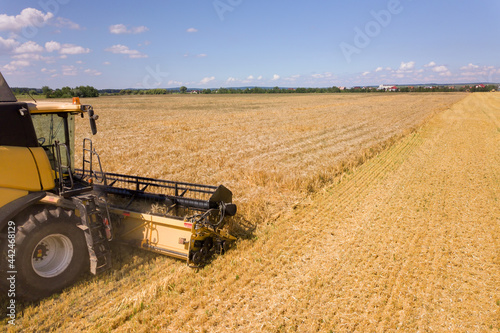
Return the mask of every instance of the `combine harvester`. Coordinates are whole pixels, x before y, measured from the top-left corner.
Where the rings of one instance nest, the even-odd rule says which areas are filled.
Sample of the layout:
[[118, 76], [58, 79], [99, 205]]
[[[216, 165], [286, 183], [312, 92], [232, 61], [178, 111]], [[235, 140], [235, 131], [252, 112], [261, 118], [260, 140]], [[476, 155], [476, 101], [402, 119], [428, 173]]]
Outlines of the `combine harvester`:
[[[98, 154], [92, 147], [92, 139], [84, 138], [82, 169], [74, 169], [75, 140], [75, 116], [89, 116], [92, 134], [96, 134], [96, 116], [91, 105], [81, 105], [78, 98], [74, 98], [72, 103], [32, 103], [18, 102], [0, 72], [0, 288], [9, 289], [7, 277], [15, 274], [16, 297], [31, 300], [40, 299], [71, 285], [86, 272], [97, 274], [112, 267], [110, 241], [117, 241], [172, 257], [186, 260], [189, 267], [200, 267], [207, 263], [213, 254], [222, 254], [235, 239], [224, 230], [225, 218], [236, 214], [236, 205], [232, 203], [232, 192], [223, 186], [211, 186], [103, 172]], [[151, 212], [151, 207], [161, 207], [160, 212]]]

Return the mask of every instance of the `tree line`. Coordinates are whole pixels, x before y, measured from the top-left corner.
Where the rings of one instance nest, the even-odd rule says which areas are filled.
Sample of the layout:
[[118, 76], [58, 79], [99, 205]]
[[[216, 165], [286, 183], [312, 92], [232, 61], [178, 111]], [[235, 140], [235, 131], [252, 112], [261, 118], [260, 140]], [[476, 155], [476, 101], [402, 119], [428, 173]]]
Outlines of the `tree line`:
[[[139, 90], [129, 89], [111, 92], [108, 92], [109, 95], [152, 95], [178, 93], [184, 94], [188, 93], [209, 94], [269, 94], [314, 93], [385, 93], [385, 90], [379, 90], [378, 87], [357, 87], [347, 88], [334, 86], [326, 88], [307, 88], [303, 87], [293, 88], [281, 88], [276, 86], [272, 88], [262, 87], [230, 88], [226, 88], [222, 87], [218, 89], [191, 89], [184, 86], [177, 89], [159, 89]], [[498, 85], [468, 85], [456, 86], [436, 85], [434, 86], [401, 86], [397, 87], [396, 92], [445, 92], [468, 91], [472, 92], [477, 91], [489, 91], [498, 89]]]
[[[13, 88], [14, 95], [24, 95], [29, 94], [33, 96], [43, 95], [47, 98], [95, 97], [106, 95], [162, 95], [174, 93], [179, 93], [183, 94], [190, 93], [211, 94], [215, 93], [220, 94], [272, 94], [309, 93], [378, 93], [385, 92], [385, 90], [380, 90], [376, 87], [357, 87], [347, 88], [334, 86], [326, 88], [307, 88], [303, 87], [293, 88], [281, 88], [277, 86], [272, 88], [264, 87], [228, 88], [222, 87], [218, 89], [189, 89], [185, 86], [175, 89], [164, 89], [160, 88], [152, 89], [106, 89], [98, 90], [91, 86], [80, 86], [73, 88], [67, 86], [53, 90], [49, 86], [45, 86], [40, 89], [28, 88]], [[498, 85], [471, 85], [449, 86], [445, 85], [425, 86], [398, 86], [396, 92], [443, 92], [466, 91], [474, 92], [498, 90]]]
[[22, 95], [41, 96], [45, 96], [47, 98], [61, 98], [84, 97], [97, 97], [100, 95], [98, 90], [91, 86], [80, 86], [73, 88], [68, 87], [68, 86], [60, 88], [54, 90], [47, 86], [43, 86], [41, 89], [33, 88], [12, 88], [13, 93], [17, 96]]
[[99, 97], [99, 91], [95, 88], [91, 86], [80, 86], [73, 88], [67, 87], [69, 86], [64, 87], [53, 90], [47, 86], [42, 86], [42, 94], [47, 98], [60, 98], [83, 97]]

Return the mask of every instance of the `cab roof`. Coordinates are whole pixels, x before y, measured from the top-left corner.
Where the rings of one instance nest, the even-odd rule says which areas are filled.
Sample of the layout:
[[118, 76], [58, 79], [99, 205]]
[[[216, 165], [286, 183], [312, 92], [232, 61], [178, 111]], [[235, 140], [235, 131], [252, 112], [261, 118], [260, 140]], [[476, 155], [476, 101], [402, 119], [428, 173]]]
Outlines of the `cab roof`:
[[31, 114], [46, 113], [59, 113], [63, 112], [76, 113], [80, 113], [84, 112], [83, 108], [79, 101], [74, 103], [52, 102], [39, 102], [35, 103], [31, 102], [27, 102], [28, 108]]
[[[31, 114], [48, 113], [59, 113], [63, 112], [74, 113], [82, 113], [87, 111], [90, 106], [85, 105], [81, 105], [79, 98], [74, 97], [72, 103], [64, 102], [26, 102], [26, 103]], [[10, 103], [18, 101], [0, 71], [0, 103], [5, 102]]]

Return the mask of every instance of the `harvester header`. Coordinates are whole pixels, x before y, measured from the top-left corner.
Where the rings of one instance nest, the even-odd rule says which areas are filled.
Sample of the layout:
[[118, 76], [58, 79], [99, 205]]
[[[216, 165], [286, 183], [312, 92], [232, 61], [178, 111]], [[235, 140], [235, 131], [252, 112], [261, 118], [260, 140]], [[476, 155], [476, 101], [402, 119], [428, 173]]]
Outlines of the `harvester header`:
[[[199, 267], [208, 263], [213, 255], [224, 253], [235, 238], [226, 231], [225, 225], [227, 218], [235, 215], [237, 210], [230, 190], [223, 185], [215, 186], [104, 172], [100, 159], [89, 138], [83, 139], [81, 168], [75, 167], [75, 116], [89, 117], [91, 134], [97, 134], [96, 116], [91, 105], [81, 104], [77, 97], [71, 103], [49, 102], [19, 102], [0, 73], [0, 288], [7, 288], [7, 272], [17, 269], [18, 297], [33, 300], [50, 295], [72, 284], [87, 271], [96, 274], [111, 268], [112, 260], [110, 242], [114, 241], [185, 260], [190, 267]], [[16, 249], [15, 265], [10, 259], [12, 247]]]

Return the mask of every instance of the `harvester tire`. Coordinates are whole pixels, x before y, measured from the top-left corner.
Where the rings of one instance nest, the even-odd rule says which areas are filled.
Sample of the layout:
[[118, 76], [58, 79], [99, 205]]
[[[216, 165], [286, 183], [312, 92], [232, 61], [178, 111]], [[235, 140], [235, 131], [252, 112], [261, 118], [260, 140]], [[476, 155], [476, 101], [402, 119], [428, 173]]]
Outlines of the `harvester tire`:
[[[15, 238], [15, 292], [16, 298], [32, 301], [49, 296], [75, 283], [89, 268], [89, 259], [87, 246], [83, 231], [76, 226], [79, 220], [73, 211], [55, 207], [39, 206], [19, 215], [14, 219], [16, 231]], [[13, 271], [6, 260], [9, 247], [6, 241], [1, 243], [1, 252], [0, 269], [1, 275], [7, 275], [1, 277], [2, 289], [9, 288], [7, 277], [9, 276], [8, 272]]]

